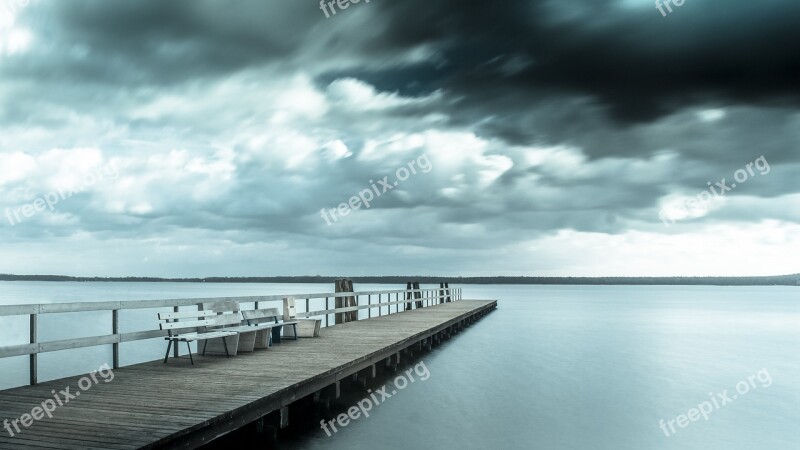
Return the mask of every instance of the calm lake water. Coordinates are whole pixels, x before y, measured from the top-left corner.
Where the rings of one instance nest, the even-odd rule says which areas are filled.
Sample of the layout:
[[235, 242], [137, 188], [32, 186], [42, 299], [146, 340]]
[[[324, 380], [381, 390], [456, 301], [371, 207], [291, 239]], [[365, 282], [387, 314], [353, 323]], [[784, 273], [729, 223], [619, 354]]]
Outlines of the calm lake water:
[[[321, 429], [291, 443], [291, 448], [316, 449], [434, 448], [439, 449], [721, 449], [800, 449], [800, 288], [784, 287], [584, 286], [464, 286], [464, 298], [499, 299], [498, 310], [422, 358], [431, 378], [413, 384], [329, 438]], [[332, 285], [267, 284], [79, 283], [0, 283], [0, 304], [310, 293], [332, 291]], [[42, 341], [109, 333], [110, 313], [82, 313], [39, 317]], [[83, 349], [40, 355], [41, 378], [48, 379], [87, 372], [110, 360], [110, 349]], [[123, 365], [163, 357], [164, 341], [156, 340], [122, 345]], [[27, 378], [27, 358], [0, 359], [0, 388], [24, 384]], [[27, 319], [0, 319], [0, 346], [27, 340]], [[154, 328], [154, 310], [122, 312], [122, 332]], [[716, 405], [705, 419], [683, 422], [678, 417], [703, 404]], [[357, 290], [394, 289], [384, 285], [356, 285]], [[664, 419], [670, 438], [658, 425]]]

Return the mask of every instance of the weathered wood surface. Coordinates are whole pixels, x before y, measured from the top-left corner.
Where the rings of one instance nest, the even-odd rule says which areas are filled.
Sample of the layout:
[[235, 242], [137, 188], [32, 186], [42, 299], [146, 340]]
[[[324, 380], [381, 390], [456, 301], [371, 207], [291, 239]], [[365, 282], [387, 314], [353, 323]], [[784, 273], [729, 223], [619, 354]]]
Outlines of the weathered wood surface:
[[[130, 366], [115, 370], [113, 382], [105, 383], [103, 379], [66, 405], [58, 407], [52, 417], [37, 421], [13, 438], [0, 427], [0, 449], [81, 449], [192, 448], [287, 405], [383, 360], [394, 354], [468, 318], [484, 314], [495, 307], [496, 301], [464, 300], [335, 326], [323, 329], [319, 338], [285, 342], [269, 350], [239, 355], [229, 359], [222, 357], [196, 357], [194, 366], [186, 359], [172, 360], [166, 365], [159, 361]], [[51, 390], [61, 391], [70, 385], [73, 394], [78, 390], [78, 376], [0, 392], [0, 419], [16, 419], [52, 397]]]

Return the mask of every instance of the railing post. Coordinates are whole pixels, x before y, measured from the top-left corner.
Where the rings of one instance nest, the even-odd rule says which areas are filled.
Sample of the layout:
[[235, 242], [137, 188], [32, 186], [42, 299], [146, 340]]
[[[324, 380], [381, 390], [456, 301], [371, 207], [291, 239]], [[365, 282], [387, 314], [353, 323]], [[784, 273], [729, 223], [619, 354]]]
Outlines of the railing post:
[[[112, 310], [112, 334], [119, 335], [119, 310], [114, 309], [116, 310]], [[119, 369], [119, 342], [112, 344], [112, 349], [113, 369]]]
[[378, 294], [378, 316], [381, 317], [382, 315], [382, 305], [381, 298], [382, 294]]
[[[179, 344], [178, 346], [177, 344], [173, 346], [173, 357], [177, 359], [178, 357], [179, 359]], [[174, 306], [173, 309], [174, 312], [179, 312], [179, 308], [178, 306]]]
[[325, 317], [325, 324], [326, 328], [329, 327], [329, 313], [327, 312], [329, 308], [329, 297], [326, 297], [325, 300], [325, 308], [326, 312]]
[[[348, 314], [348, 321], [358, 321], [358, 311], [357, 309], [354, 311], [350, 311]], [[357, 295], [356, 297], [350, 296], [347, 301], [348, 306], [359, 306]], [[355, 292], [352, 280], [347, 280], [347, 291], [353, 293], [351, 292]]]
[[368, 318], [371, 318], [371, 294], [368, 294], [368, 306], [369, 306], [367, 310], [368, 310]]
[[[36, 385], [38, 376], [38, 348], [36, 348], [33, 353], [29, 354], [30, 360], [30, 385]], [[30, 344], [37, 344], [37, 314], [30, 314]]]

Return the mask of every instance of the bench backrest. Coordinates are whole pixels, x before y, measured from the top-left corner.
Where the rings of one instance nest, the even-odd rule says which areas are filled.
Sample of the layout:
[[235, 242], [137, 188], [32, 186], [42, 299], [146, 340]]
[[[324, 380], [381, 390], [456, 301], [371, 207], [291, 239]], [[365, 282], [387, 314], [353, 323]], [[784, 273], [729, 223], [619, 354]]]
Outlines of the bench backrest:
[[263, 309], [242, 311], [241, 313], [248, 325], [252, 325], [260, 323], [271, 322], [278, 323], [279, 313], [278, 308], [266, 308], [268, 309]]
[[192, 311], [161, 313], [158, 314], [159, 321], [164, 321], [159, 324], [160, 330], [167, 330], [171, 337], [174, 333], [180, 334], [183, 331], [194, 330], [199, 328], [218, 327], [231, 324], [234, 319], [237, 324], [241, 321], [239, 314], [224, 314], [220, 315], [216, 312], [212, 310], [200, 310], [198, 311]]
[[238, 326], [242, 324], [242, 315], [241, 315], [239, 302], [230, 300], [222, 300], [224, 301], [208, 302], [198, 304], [198, 310], [205, 311], [211, 311], [215, 313], [216, 323], [212, 327]]
[[226, 313], [235, 313], [241, 311], [240, 305], [238, 301], [230, 300], [220, 300], [222, 301], [206, 302], [198, 304], [198, 310], [210, 310], [214, 311], [219, 314]]

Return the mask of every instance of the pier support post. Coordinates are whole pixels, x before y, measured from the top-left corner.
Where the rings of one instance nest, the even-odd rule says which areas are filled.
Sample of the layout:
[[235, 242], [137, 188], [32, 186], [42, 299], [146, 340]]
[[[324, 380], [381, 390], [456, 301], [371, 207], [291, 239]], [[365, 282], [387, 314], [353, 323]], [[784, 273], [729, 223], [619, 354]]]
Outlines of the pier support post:
[[313, 395], [313, 400], [317, 405], [318, 408], [326, 410], [330, 409], [330, 397], [323, 395], [323, 391], [318, 391]]
[[341, 394], [341, 388], [340, 381], [336, 381], [336, 382], [329, 386], [329, 388], [330, 396], [335, 399], [339, 399]]
[[[338, 324], [355, 321], [358, 319], [358, 311], [348, 311], [350, 312], [338, 313], [335, 314], [335, 323]], [[338, 308], [352, 307], [357, 306], [356, 298], [352, 295], [347, 297], [335, 297], [335, 307]], [[352, 280], [343, 279], [341, 280], [336, 280], [335, 285], [335, 293], [346, 292], [354, 292], [353, 284]]]
[[393, 355], [388, 357], [386, 360], [386, 368], [391, 370], [395, 372], [400, 363], [400, 353], [398, 352]]
[[371, 369], [367, 368], [353, 375], [353, 381], [361, 387], [365, 389], [368, 383], [368, 380], [371, 375]]
[[256, 435], [261, 437], [265, 444], [269, 446], [274, 445], [277, 441], [277, 427], [269, 425], [267, 423], [266, 417], [262, 417], [255, 422], [254, 430]]
[[285, 428], [289, 426], [289, 406], [285, 406], [280, 409], [280, 427], [281, 429]]
[[322, 404], [327, 408], [330, 406], [330, 400], [333, 399], [335, 400], [340, 398], [341, 392], [341, 388], [340, 381], [337, 381], [332, 384], [327, 386], [319, 391], [314, 395], [314, 400]]

